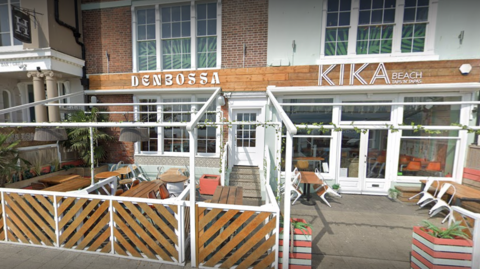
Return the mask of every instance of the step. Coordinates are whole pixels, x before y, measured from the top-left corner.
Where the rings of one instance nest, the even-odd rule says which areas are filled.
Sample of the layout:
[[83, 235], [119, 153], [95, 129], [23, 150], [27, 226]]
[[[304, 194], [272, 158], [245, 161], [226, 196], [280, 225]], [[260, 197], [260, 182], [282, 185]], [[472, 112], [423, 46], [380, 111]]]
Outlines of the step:
[[256, 174], [246, 174], [230, 173], [229, 178], [232, 179], [250, 180], [258, 181], [260, 179], [260, 175]]
[[257, 167], [242, 167], [234, 166], [232, 169], [232, 173], [250, 174], [259, 174], [259, 168]]
[[260, 190], [256, 190], [244, 189], [243, 192], [243, 197], [254, 198], [261, 198], [261, 192]]
[[236, 186], [243, 187], [245, 189], [260, 189], [260, 185], [253, 182], [237, 181], [230, 181], [229, 184], [231, 186]]

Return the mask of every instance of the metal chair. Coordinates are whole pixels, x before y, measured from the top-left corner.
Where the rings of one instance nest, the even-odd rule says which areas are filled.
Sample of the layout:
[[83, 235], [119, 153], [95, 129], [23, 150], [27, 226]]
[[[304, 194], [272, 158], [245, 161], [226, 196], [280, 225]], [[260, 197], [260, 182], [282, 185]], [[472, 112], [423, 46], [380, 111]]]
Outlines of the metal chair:
[[341, 195], [339, 194], [331, 188], [320, 173], [318, 169], [315, 170], [315, 175], [321, 180], [323, 181], [323, 184], [318, 184], [314, 185], [314, 192], [316, 192], [323, 201], [330, 207], [332, 207], [326, 199], [325, 196], [327, 193], [330, 193], [336, 196], [341, 197]]
[[[444, 223], [449, 217], [449, 224], [455, 221], [452, 212], [450, 205], [456, 193], [456, 187], [449, 183], [444, 183], [437, 196], [434, 201], [436, 201], [436, 204], [429, 210], [430, 217], [434, 216], [445, 209], [448, 209], [449, 212], [443, 220], [442, 223]], [[441, 199], [449, 188], [453, 188], [453, 193], [448, 203]]]
[[[424, 189], [420, 192], [409, 198], [409, 200], [410, 200], [421, 194], [423, 194], [423, 195], [419, 200], [416, 204], [421, 206], [419, 207], [423, 207], [427, 204], [434, 201], [435, 197], [437, 193], [439, 184], [438, 180], [434, 179], [429, 177], [425, 185]], [[434, 181], [437, 181], [437, 187], [433, 195], [428, 192], [430, 188]]]

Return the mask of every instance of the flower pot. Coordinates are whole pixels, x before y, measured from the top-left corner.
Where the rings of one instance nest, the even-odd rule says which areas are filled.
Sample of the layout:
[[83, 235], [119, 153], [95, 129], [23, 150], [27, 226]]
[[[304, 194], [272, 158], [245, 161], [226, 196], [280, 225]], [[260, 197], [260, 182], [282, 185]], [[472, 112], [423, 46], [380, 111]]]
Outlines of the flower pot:
[[413, 238], [411, 256], [411, 268], [424, 268], [426, 267], [431, 269], [444, 268], [471, 268], [472, 260], [473, 241], [461, 238], [457, 239], [445, 239], [437, 238], [429, 234], [421, 227], [415, 226], [413, 232]]
[[[310, 227], [307, 227], [307, 230], [294, 229], [293, 234], [293, 250], [291, 249], [289, 256], [289, 269], [303, 269], [312, 268], [311, 257], [312, 259], [312, 231]], [[280, 247], [279, 252], [279, 268], [282, 268], [282, 263], [281, 265], [283, 254], [282, 250], [284, 233], [283, 232], [283, 228], [280, 228], [280, 232], [279, 243]], [[291, 218], [296, 221], [307, 223], [304, 219]], [[291, 240], [290, 245], [291, 247]], [[292, 238], [289, 239], [292, 240]]]

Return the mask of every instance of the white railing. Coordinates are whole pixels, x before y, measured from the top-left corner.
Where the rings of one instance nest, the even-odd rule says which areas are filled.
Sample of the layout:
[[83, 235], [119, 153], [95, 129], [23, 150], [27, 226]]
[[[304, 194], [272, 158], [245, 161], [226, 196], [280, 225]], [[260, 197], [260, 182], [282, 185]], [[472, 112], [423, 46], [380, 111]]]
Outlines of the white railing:
[[264, 157], [266, 161], [266, 167], [265, 165], [266, 173], [263, 175], [265, 176], [264, 181], [265, 179], [264, 185], [270, 185], [271, 169], [271, 157], [268, 146], [265, 146], [265, 155]]
[[460, 214], [464, 216], [466, 216], [474, 220], [474, 224], [472, 234], [473, 247], [472, 254], [472, 267], [470, 268], [480, 268], [480, 214], [478, 213], [474, 213], [463, 208], [456, 206], [452, 206], [452, 210], [453, 210]]
[[101, 253], [118, 257], [180, 265], [185, 265], [185, 201], [178, 199], [155, 199], [87, 194], [76, 192], [56, 192], [5, 188], [0, 190], [3, 227], [0, 227], [0, 241], [65, 249], [75, 251]]
[[107, 178], [96, 183], [84, 189], [75, 192], [75, 193], [84, 194], [89, 194], [108, 195], [115, 195], [115, 191], [117, 190], [117, 183], [118, 179], [115, 175], [111, 177]]
[[221, 175], [221, 185], [224, 186], [225, 186], [226, 175], [226, 171], [228, 167], [228, 152], [229, 154], [228, 145], [228, 141], [224, 146], [224, 151], [222, 157], [221, 155], [222, 160]]

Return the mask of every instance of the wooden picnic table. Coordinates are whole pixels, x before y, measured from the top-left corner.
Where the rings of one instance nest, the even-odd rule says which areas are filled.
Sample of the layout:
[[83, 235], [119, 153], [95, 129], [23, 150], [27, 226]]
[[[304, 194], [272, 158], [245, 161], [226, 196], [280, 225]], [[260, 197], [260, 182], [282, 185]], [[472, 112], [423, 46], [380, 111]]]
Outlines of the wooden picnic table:
[[243, 187], [227, 186], [218, 186], [215, 191], [213, 196], [210, 202], [212, 203], [225, 204], [229, 204], [242, 205], [243, 203]]
[[323, 185], [324, 183], [324, 181], [318, 177], [315, 173], [316, 172], [306, 171], [300, 171], [301, 176], [301, 180], [300, 183], [304, 184], [304, 189], [305, 197], [307, 198], [307, 202], [310, 202], [311, 195], [310, 192], [310, 185], [312, 184], [316, 184]]
[[[124, 166], [120, 168], [113, 171], [114, 172], [115, 172], [119, 173], [122, 179], [123, 179], [123, 177], [127, 175], [132, 172], [132, 171], [129, 166]], [[136, 166], [132, 166], [133, 170], [137, 169], [137, 167]]]
[[[455, 188], [456, 192], [455, 190], [454, 202], [456, 206], [461, 206], [462, 202], [465, 201], [473, 201], [480, 202], [480, 190], [475, 189], [468, 186], [457, 183], [453, 181], [439, 181], [440, 185], [438, 188], [439, 191], [443, 185], [443, 184], [448, 183], [452, 184]], [[438, 181], [435, 181], [434, 181], [430, 189], [433, 190], [437, 188], [437, 185]], [[454, 192], [453, 188], [449, 188], [446, 193], [449, 195], [453, 195], [453, 191]], [[428, 180], [421, 180], [419, 181], [423, 184], [422, 185], [421, 189], [423, 190], [427, 181]]]
[[163, 176], [170, 175], [178, 175], [182, 174], [187, 170], [184, 168], [171, 168], [169, 169], [160, 175], [160, 178], [163, 178]]
[[64, 192], [78, 190], [86, 187], [90, 185], [92, 180], [84, 178], [79, 177], [81, 178], [77, 178], [49, 187], [48, 187], [43, 190], [49, 191], [53, 191]]
[[55, 185], [80, 177], [80, 175], [76, 175], [75, 174], [71, 175], [60, 175], [50, 176], [50, 177], [38, 180], [39, 182], [44, 183], [48, 185]]
[[114, 176], [120, 177], [121, 175], [120, 173], [113, 171], [104, 171], [106, 172], [101, 172], [95, 175], [94, 178], [97, 180], [104, 179]]
[[121, 196], [134, 197], [148, 198], [148, 194], [152, 191], [158, 191], [160, 186], [165, 183], [159, 180], [153, 180], [151, 181], [147, 181], [141, 182], [135, 187], [131, 188], [123, 193], [122, 192]]

